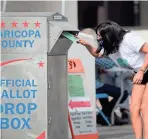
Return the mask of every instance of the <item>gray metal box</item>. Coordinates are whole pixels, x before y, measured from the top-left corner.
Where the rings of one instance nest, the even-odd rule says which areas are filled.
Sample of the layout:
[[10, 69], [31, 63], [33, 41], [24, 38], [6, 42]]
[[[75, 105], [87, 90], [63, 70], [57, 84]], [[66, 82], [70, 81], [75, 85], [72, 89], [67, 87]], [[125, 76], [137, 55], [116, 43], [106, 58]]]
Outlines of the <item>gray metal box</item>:
[[3, 13], [1, 16], [1, 21], [2, 23], [0, 35], [1, 39], [1, 50], [0, 48], [1, 56], [0, 64], [1, 72], [0, 88], [1, 90], [1, 103], [0, 112], [1, 116], [0, 120], [1, 126], [1, 139], [68, 139], [68, 111], [67, 76], [67, 53], [69, 48], [73, 42], [61, 35], [65, 30], [74, 34], [78, 32], [78, 30], [73, 28], [68, 22], [67, 18], [58, 13]]

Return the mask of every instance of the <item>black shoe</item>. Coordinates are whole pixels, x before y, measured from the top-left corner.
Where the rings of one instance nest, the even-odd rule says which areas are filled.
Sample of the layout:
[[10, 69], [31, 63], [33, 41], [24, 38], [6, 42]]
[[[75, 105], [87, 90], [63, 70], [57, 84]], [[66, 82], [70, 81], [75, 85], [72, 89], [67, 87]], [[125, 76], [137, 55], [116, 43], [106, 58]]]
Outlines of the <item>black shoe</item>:
[[122, 118], [118, 117], [115, 113], [115, 125], [124, 125], [129, 123], [129, 119], [128, 118], [124, 118], [120, 117]]
[[[103, 118], [101, 114], [98, 114], [96, 120], [97, 124], [100, 125], [104, 125], [102, 126], [108, 125], [104, 119]], [[108, 118], [109, 120], [110, 122], [110, 118]]]

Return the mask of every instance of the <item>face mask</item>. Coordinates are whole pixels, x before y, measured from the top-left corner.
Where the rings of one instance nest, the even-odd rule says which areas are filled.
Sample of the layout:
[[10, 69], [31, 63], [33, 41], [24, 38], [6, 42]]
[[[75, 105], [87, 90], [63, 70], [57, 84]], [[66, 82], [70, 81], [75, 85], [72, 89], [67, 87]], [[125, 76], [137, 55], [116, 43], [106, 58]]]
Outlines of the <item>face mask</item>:
[[100, 47], [103, 48], [104, 48], [103, 45], [103, 40], [101, 40], [103, 39], [99, 40]]
[[98, 54], [103, 48], [104, 50], [103, 44], [103, 40], [102, 39], [98, 39], [100, 40], [96, 40], [98, 41], [98, 46], [99, 44], [97, 51]]
[[106, 52], [105, 52], [103, 39], [99, 39], [98, 41], [99, 45], [97, 51], [95, 52], [100, 53], [104, 56], [106, 56]]

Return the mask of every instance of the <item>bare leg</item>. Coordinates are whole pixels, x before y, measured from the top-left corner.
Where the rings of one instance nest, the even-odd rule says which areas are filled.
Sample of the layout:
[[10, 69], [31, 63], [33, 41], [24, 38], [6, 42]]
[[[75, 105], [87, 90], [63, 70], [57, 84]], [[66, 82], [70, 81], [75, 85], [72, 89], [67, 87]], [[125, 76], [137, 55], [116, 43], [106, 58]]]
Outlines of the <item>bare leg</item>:
[[138, 85], [134, 84], [133, 87], [131, 101], [130, 109], [131, 113], [132, 124], [133, 128], [136, 138], [137, 139], [141, 139], [142, 137], [142, 122], [140, 114], [141, 105], [144, 92], [145, 88], [145, 85]]
[[102, 106], [99, 100], [100, 99], [96, 99], [96, 104], [98, 107], [98, 108], [102, 109]]
[[144, 139], [148, 139], [148, 85], [147, 83], [146, 87], [143, 97], [141, 108], [143, 121], [144, 133]]

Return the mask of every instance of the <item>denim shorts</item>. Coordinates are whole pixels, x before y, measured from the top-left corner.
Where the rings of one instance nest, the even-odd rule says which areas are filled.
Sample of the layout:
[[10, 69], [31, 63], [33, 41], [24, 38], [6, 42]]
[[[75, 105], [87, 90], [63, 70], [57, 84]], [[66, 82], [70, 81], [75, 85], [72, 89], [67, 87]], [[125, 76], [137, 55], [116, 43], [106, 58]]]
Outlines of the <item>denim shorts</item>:
[[[148, 82], [148, 69], [144, 74], [143, 80], [142, 80], [141, 84], [146, 85]], [[135, 74], [137, 73], [136, 71]]]
[[145, 73], [141, 84], [147, 84], [148, 82], [148, 69]]

